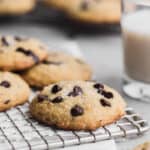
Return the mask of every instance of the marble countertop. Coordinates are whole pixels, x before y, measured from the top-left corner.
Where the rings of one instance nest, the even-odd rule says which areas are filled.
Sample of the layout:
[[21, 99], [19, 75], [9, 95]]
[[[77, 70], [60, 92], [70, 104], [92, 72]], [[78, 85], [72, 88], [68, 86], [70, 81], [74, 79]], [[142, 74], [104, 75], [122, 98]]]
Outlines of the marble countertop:
[[[74, 27], [68, 33], [68, 28], [70, 28], [70, 24], [63, 24], [59, 23], [58, 27], [55, 23], [48, 22], [48, 17], [45, 23], [38, 23], [34, 22], [30, 23], [26, 23], [21, 20], [11, 21], [5, 20], [5, 22], [0, 21], [0, 34], [12, 34], [17, 35], [32, 36], [40, 39], [44, 41], [50, 46], [54, 46], [62, 42], [68, 41], [76, 41], [81, 49], [84, 56], [89, 63], [93, 68], [94, 78], [99, 81], [107, 84], [120, 91], [125, 98], [129, 106], [132, 107], [146, 119], [150, 122], [150, 117], [149, 110], [150, 104], [133, 100], [130, 99], [123, 94], [121, 89], [122, 85], [123, 67], [122, 51], [123, 53], [120, 34], [119, 32], [97, 32], [85, 34], [79, 27], [77, 31]], [[142, 136], [135, 139], [126, 140], [117, 144], [119, 150], [132, 150], [134, 146], [147, 140], [150, 140], [150, 132]], [[72, 38], [72, 32], [74, 36]], [[90, 30], [92, 29], [88, 29], [88, 31]]]

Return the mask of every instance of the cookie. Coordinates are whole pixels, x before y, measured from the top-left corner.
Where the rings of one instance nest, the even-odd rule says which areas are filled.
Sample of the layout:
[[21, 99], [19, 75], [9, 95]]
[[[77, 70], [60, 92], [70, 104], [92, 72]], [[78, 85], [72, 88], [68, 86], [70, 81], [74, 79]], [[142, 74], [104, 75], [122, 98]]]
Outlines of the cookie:
[[137, 146], [134, 150], [150, 150], [150, 142], [145, 142], [145, 143]]
[[49, 125], [53, 125], [62, 129], [71, 130], [94, 130], [99, 127], [112, 123], [121, 118], [125, 113], [125, 103], [121, 96], [114, 90], [107, 86], [102, 84], [88, 81], [62, 81], [51, 85], [44, 88], [44, 90], [40, 92], [38, 96], [34, 98], [30, 105], [30, 111], [33, 117], [39, 121]]
[[32, 86], [37, 87], [41, 87], [46, 86], [53, 83], [64, 80], [87, 80], [91, 79], [91, 69], [89, 65], [88, 65], [83, 61], [68, 54], [61, 52], [50, 52], [48, 58], [44, 61], [41, 63], [22, 73], [22, 77]]
[[56, 8], [64, 10], [64, 11], [70, 18], [83, 22], [94, 24], [108, 23], [111, 24], [115, 23], [119, 23], [121, 16], [121, 4], [120, 0], [45, 0], [48, 1], [50, 5], [56, 7]]
[[4, 111], [18, 105], [25, 103], [28, 99], [30, 95], [30, 91], [29, 87], [25, 81], [23, 80], [17, 75], [13, 73], [5, 72], [0, 72], [0, 111]]
[[48, 55], [46, 49], [41, 42], [35, 39], [23, 38], [15, 36], [1, 36], [0, 39], [0, 70], [11, 71], [16, 71], [23, 70], [29, 68], [45, 59]]
[[69, 4], [67, 1], [69, 0], [43, 0], [44, 2], [47, 6], [51, 6], [57, 8], [61, 10], [65, 10], [65, 9]]
[[0, 3], [0, 15], [17, 15], [26, 13], [30, 11], [34, 8], [35, 4], [35, 0], [1, 0]]

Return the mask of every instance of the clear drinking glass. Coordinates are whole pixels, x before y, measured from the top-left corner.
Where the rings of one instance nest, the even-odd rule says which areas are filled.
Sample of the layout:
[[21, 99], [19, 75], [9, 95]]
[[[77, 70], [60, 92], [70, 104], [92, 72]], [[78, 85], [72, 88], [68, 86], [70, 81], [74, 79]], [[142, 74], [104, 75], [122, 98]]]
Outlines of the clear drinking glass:
[[150, 0], [122, 0], [122, 17], [121, 22], [122, 34], [123, 48], [124, 54], [123, 52], [124, 60], [124, 69], [125, 71], [123, 79], [123, 91], [129, 96], [135, 99], [141, 100], [148, 101], [150, 102]]

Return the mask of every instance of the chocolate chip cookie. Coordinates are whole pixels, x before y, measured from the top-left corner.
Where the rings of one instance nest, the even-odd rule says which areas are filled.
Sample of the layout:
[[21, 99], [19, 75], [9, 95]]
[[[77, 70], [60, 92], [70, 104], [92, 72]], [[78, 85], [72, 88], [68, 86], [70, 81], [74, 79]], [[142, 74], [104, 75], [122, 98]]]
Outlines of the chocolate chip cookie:
[[16, 36], [1, 36], [0, 39], [0, 68], [1, 70], [10, 71], [14, 71], [23, 70], [29, 68], [45, 59], [48, 55], [46, 49], [41, 42], [35, 39], [23, 38]]
[[125, 108], [126, 104], [120, 95], [116, 91], [105, 85], [99, 83], [87, 81], [62, 81], [57, 83], [56, 83], [46, 87], [44, 89], [32, 102], [30, 106], [30, 111], [33, 117], [38, 120], [49, 125], [54, 125], [60, 128], [68, 130], [94, 130], [99, 127], [112, 123], [121, 118], [125, 113]]
[[134, 150], [150, 150], [150, 142], [145, 142], [145, 143], [137, 146]]
[[29, 87], [25, 81], [21, 79], [18, 75], [12, 73], [6, 72], [0, 72], [0, 111], [4, 111], [13, 107], [17, 105], [25, 103], [28, 99], [30, 95], [30, 91]]
[[35, 4], [35, 0], [0, 0], [0, 15], [18, 15], [26, 13], [30, 11], [34, 8]]
[[64, 11], [70, 18], [83, 22], [95, 24], [106, 23], [119, 23], [121, 15], [121, 1], [119, 0], [46, 0], [48, 4]]
[[61, 52], [50, 52], [48, 58], [41, 63], [22, 73], [22, 77], [32, 86], [37, 87], [41, 87], [63, 80], [89, 80], [91, 77], [91, 70], [90, 66], [80, 59], [74, 57], [68, 54]]

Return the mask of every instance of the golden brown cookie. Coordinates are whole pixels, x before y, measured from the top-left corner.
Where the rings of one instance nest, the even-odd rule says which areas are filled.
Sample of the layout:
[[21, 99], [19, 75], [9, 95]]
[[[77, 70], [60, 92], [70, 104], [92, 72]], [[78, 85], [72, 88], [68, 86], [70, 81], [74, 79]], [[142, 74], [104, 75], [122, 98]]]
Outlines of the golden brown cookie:
[[48, 55], [46, 49], [41, 42], [35, 39], [23, 38], [19, 37], [7, 36], [1, 36], [0, 39], [0, 69], [3, 70], [10, 71], [14, 71], [23, 70], [29, 68], [45, 59]]
[[4, 111], [11, 108], [12, 107], [17, 106], [17, 105], [25, 103], [28, 99], [30, 95], [30, 91], [29, 87], [25, 81], [21, 79], [18, 75], [12, 73], [6, 72], [0, 72], [0, 111]]
[[83, 61], [68, 54], [67, 54], [60, 52], [51, 52], [50, 51], [49, 56], [46, 60], [41, 63], [22, 73], [22, 77], [32, 86], [37, 87], [42, 87], [59, 81], [66, 80], [90, 80], [91, 78], [91, 69], [89, 65], [88, 65]]
[[0, 15], [18, 15], [26, 13], [30, 11], [34, 8], [36, 1], [34, 0], [0, 0]]
[[85, 22], [93, 24], [109, 23], [111, 24], [115, 23], [119, 23], [121, 15], [121, 1], [119, 0], [46, 0], [48, 4], [52, 6], [62, 10], [71, 18], [77, 20], [81, 22]]
[[38, 120], [49, 125], [54, 125], [60, 128], [68, 130], [94, 130], [99, 127], [112, 123], [121, 118], [125, 113], [125, 103], [121, 96], [114, 90], [107, 86], [102, 84], [93, 82], [85, 81], [63, 81], [51, 85], [47, 87], [45, 87], [43, 91], [33, 100], [30, 106], [30, 111], [33, 117]]

